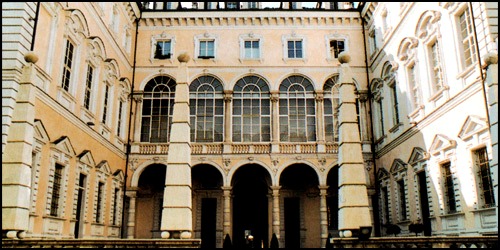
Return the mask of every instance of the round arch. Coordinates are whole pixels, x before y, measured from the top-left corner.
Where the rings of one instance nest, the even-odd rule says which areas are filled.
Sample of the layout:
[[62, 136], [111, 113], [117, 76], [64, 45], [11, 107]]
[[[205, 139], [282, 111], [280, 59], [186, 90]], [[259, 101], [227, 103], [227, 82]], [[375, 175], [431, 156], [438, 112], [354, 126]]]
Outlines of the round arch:
[[151, 159], [139, 165], [135, 170], [132, 175], [130, 183], [130, 187], [138, 187], [139, 180], [141, 175], [148, 166], [157, 164], [167, 166], [167, 165], [161, 162], [159, 162], [156, 160]]
[[[317, 82], [313, 81], [314, 80], [310, 77], [301, 73], [289, 73], [279, 78], [279, 79], [276, 85], [276, 89], [270, 89], [272, 90], [279, 91], [279, 89], [284, 80], [285, 80], [290, 77], [296, 76], [305, 78], [307, 80], [311, 83], [313, 87], [313, 91], [315, 91], [318, 89], [320, 89], [320, 87]], [[324, 83], [321, 83], [321, 87], [322, 85]]]
[[192, 169], [204, 165], [210, 166], [217, 170], [221, 177], [222, 181], [222, 186], [224, 186], [226, 182], [227, 178], [227, 176], [224, 171], [223, 168], [216, 163], [212, 161], [206, 162], [208, 161], [197, 161], [193, 164], [192, 165]]
[[327, 178], [322, 178], [322, 175], [320, 171], [316, 168], [314, 164], [308, 161], [304, 160], [296, 160], [294, 161], [289, 163], [285, 162], [285, 163], [278, 167], [278, 169], [276, 173], [276, 183], [272, 185], [279, 185], [279, 184], [281, 180], [282, 173], [289, 167], [293, 165], [303, 164], [311, 168], [316, 174], [316, 175], [319, 185], [323, 185], [326, 183], [322, 180]]
[[176, 82], [176, 80], [173, 76], [169, 74], [165, 74], [160, 72], [161, 73], [154, 73], [146, 77], [141, 81], [139, 90], [143, 91], [148, 82], [157, 77], [168, 77], [172, 79], [172, 80]]
[[254, 76], [259, 78], [263, 80], [268, 86], [270, 91], [272, 90], [272, 86], [270, 81], [267, 78], [260, 74], [252, 73], [245, 73], [236, 76], [232, 78], [230, 82], [232, 84], [228, 84], [227, 89], [228, 90], [234, 90], [235, 84], [241, 79], [246, 78], [244, 77]]
[[214, 74], [210, 73], [202, 73], [198, 74], [190, 76], [190, 78], [192, 79], [188, 80], [190, 86], [196, 79], [197, 79], [201, 77], [212, 77], [220, 82], [223, 87], [223, 90], [226, 90], [227, 88], [227, 84], [220, 77]]
[[275, 185], [275, 175], [271, 169], [272, 168], [263, 162], [258, 160], [243, 160], [237, 164], [232, 166], [227, 175], [227, 180], [226, 178], [225, 186], [231, 186], [233, 182], [233, 178], [235, 173], [242, 167], [246, 165], [258, 165], [265, 169], [269, 175], [271, 179], [271, 185]]

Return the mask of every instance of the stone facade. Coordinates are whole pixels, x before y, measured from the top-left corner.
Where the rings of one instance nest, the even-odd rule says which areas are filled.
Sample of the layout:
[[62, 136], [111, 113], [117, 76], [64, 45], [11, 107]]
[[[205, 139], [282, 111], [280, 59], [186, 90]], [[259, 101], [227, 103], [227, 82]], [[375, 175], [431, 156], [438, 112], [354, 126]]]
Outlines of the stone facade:
[[[497, 63], [492, 55], [483, 63], [487, 54], [497, 55], [497, 4], [491, 3], [318, 3], [286, 3], [270, 8], [261, 3], [195, 3], [180, 9], [177, 3], [55, 3], [2, 3], [4, 46], [2, 76], [2, 232], [7, 238], [128, 238], [201, 239], [201, 247], [221, 247], [227, 234], [238, 247], [249, 243], [247, 235], [253, 235], [253, 245], [267, 247], [274, 234], [282, 247], [323, 247], [329, 235], [336, 237], [358, 237], [361, 227], [369, 227], [373, 236], [384, 236], [386, 225], [397, 224], [407, 236], [410, 223], [423, 221], [426, 235], [482, 235], [498, 233]], [[487, 66], [486, 77], [480, 73]]]

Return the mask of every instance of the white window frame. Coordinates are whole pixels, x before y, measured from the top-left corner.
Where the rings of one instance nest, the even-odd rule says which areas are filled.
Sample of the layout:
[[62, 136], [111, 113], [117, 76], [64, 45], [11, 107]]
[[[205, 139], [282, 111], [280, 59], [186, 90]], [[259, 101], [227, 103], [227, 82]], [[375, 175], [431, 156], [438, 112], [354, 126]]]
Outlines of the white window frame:
[[194, 56], [193, 60], [197, 61], [204, 60], [208, 60], [203, 58], [199, 58], [200, 54], [199, 52], [200, 50], [200, 42], [203, 41], [213, 41], [214, 43], [214, 57], [209, 59], [213, 60], [211, 61], [216, 61], [218, 57], [218, 46], [219, 36], [215, 34], [207, 33], [203, 33], [205, 34], [200, 34], [195, 36], [194, 39], [195, 47]]
[[[299, 35], [295, 33], [284, 35], [282, 37], [282, 42], [283, 60], [284, 62], [291, 61], [297, 61], [301, 60], [302, 61], [307, 62], [307, 37], [304, 35]], [[288, 41], [302, 41], [302, 57], [300, 58], [288, 58]]]
[[348, 35], [340, 34], [327, 34], [329, 35], [325, 35], [325, 42], [327, 54], [327, 58], [326, 58], [328, 62], [334, 61], [338, 61], [338, 57], [334, 57], [333, 53], [330, 46], [331, 41], [343, 41], [344, 43], [344, 51], [348, 52], [349, 50], [349, 37]]
[[[176, 40], [175, 36], [164, 32], [163, 33], [156, 35], [152, 36], [151, 39], [151, 43], [150, 62], [152, 63], [162, 61], [160, 62], [166, 61], [170, 61], [170, 63], [174, 63], [175, 48]], [[170, 41], [171, 45], [170, 52], [170, 58], [166, 59], [161, 59], [155, 58], [155, 56], [156, 46], [158, 42], [162, 42], [164, 41]]]
[[[243, 34], [239, 36], [240, 48], [240, 62], [245, 61], [258, 61], [263, 62], [263, 56], [262, 58], [263, 52], [263, 36], [259, 34], [255, 34], [252, 32], [248, 34]], [[259, 43], [259, 53], [258, 58], [248, 58], [246, 57], [245, 48], [245, 42], [247, 42], [248, 41], [258, 41]]]

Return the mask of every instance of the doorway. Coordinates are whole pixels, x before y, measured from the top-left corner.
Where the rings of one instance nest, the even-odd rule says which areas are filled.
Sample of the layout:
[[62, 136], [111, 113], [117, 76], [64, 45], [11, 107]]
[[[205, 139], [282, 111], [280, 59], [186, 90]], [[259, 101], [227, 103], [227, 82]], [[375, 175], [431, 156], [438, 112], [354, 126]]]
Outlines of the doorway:
[[202, 211], [201, 212], [201, 248], [216, 248], [216, 218], [217, 198], [203, 198], [201, 206]]
[[428, 195], [426, 182], [426, 176], [425, 171], [422, 171], [417, 174], [418, 178], [419, 187], [420, 201], [420, 206], [422, 214], [422, 222], [424, 226], [424, 236], [431, 236], [432, 229], [431, 226], [430, 213], [428, 199]]
[[285, 222], [285, 248], [300, 248], [300, 198], [296, 197], [284, 198], [284, 206], [285, 212], [284, 210]]
[[[268, 211], [268, 195], [270, 179], [269, 174], [261, 167], [257, 165], [247, 165], [238, 169], [233, 178], [233, 193], [234, 197], [233, 202], [233, 244], [236, 249], [251, 247], [256, 248], [268, 248], [269, 241], [268, 236], [269, 232]], [[253, 240], [248, 242], [245, 237], [247, 233], [253, 236]]]

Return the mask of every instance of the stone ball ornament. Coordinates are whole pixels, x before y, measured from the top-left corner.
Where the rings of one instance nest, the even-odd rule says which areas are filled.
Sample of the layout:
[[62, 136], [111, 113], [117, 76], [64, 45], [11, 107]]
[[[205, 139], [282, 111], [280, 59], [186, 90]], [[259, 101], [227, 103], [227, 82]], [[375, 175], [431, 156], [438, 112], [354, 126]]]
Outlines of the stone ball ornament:
[[349, 63], [351, 61], [351, 57], [349, 53], [345, 51], [341, 52], [338, 56], [338, 59], [340, 63]]
[[177, 58], [179, 62], [183, 63], [187, 63], [190, 59], [190, 56], [186, 53], [188, 52], [182, 52]]
[[30, 51], [26, 53], [24, 57], [25, 61], [29, 63], [35, 63], [37, 62], [39, 58], [38, 57], [33, 51]]

